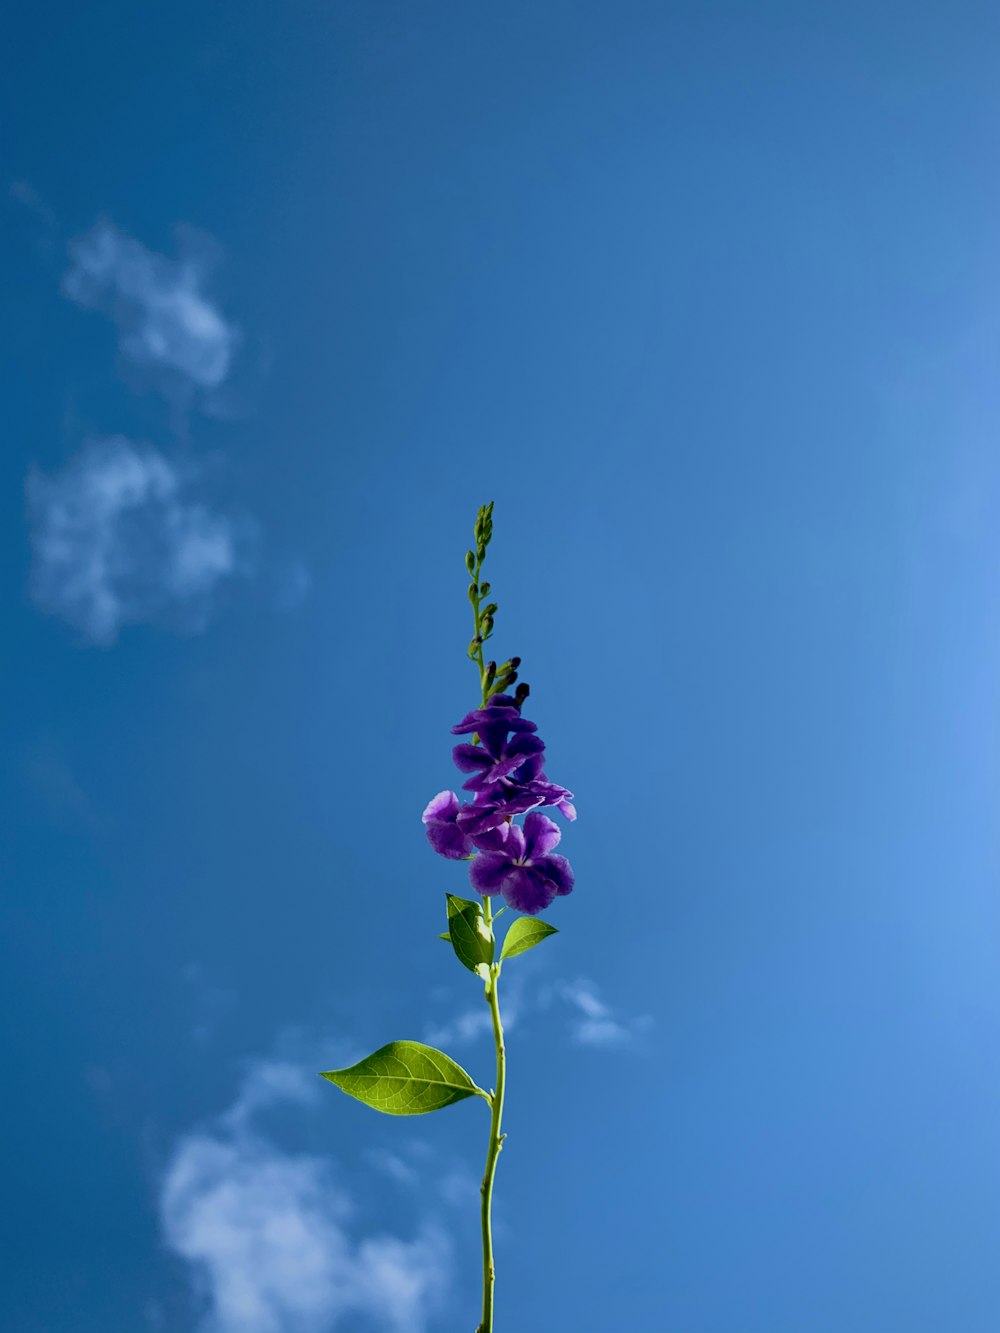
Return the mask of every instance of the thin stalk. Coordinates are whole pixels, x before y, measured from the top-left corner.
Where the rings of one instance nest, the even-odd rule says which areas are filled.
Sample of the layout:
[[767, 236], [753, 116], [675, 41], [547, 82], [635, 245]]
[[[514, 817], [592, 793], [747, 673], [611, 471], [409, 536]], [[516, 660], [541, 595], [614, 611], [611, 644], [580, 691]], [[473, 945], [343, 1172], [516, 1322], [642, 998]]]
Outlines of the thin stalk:
[[[496, 1055], [496, 1085], [493, 1093], [490, 1133], [485, 1169], [481, 1187], [481, 1219], [483, 1262], [483, 1293], [482, 1320], [475, 1333], [493, 1333], [495, 1270], [492, 1240], [492, 1195], [497, 1162], [505, 1136], [501, 1132], [506, 1073], [506, 1060], [504, 1038], [499, 1006], [498, 983], [501, 964], [494, 963], [485, 986], [485, 998], [490, 1008]], [[480, 592], [483, 560], [478, 554], [472, 575], [476, 590], [472, 602], [476, 636], [480, 636], [482, 596]], [[487, 705], [489, 694], [483, 642], [479, 642], [474, 660], [479, 671], [483, 707]], [[483, 902], [483, 915], [487, 927], [492, 926], [493, 916], [490, 898], [486, 895]]]
[[[496, 1166], [505, 1136], [501, 1131], [506, 1071], [505, 1045], [499, 1005], [498, 986], [500, 964], [493, 964], [485, 990], [485, 997], [490, 1008], [496, 1052], [496, 1085], [493, 1095], [490, 1135], [484, 1175], [481, 1187], [481, 1209], [483, 1264], [483, 1304], [482, 1319], [476, 1333], [493, 1333], [493, 1315], [495, 1272], [492, 1243], [492, 1196]], [[485, 915], [488, 923], [491, 915], [487, 898]]]

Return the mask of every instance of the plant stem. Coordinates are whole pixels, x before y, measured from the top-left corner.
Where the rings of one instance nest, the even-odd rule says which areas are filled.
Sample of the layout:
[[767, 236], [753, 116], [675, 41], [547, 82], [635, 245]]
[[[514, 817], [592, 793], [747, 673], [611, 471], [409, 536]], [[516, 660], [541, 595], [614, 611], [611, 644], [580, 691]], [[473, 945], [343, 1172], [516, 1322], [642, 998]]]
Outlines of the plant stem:
[[[505, 1136], [501, 1133], [506, 1071], [505, 1045], [499, 1006], [498, 985], [500, 964], [493, 964], [485, 989], [485, 997], [490, 1008], [496, 1052], [496, 1085], [493, 1096], [490, 1136], [484, 1176], [481, 1187], [481, 1207], [483, 1266], [483, 1314], [476, 1333], [493, 1333], [493, 1307], [495, 1272], [493, 1255], [491, 1214], [493, 1186], [497, 1162]], [[489, 899], [486, 899], [486, 920], [490, 921]]]
[[[493, 1312], [495, 1273], [492, 1243], [492, 1193], [497, 1162], [505, 1136], [501, 1132], [506, 1072], [505, 1044], [499, 1006], [498, 983], [501, 964], [493, 963], [485, 988], [485, 998], [490, 1008], [496, 1053], [496, 1086], [493, 1094], [490, 1134], [485, 1170], [481, 1188], [481, 1217], [483, 1260], [483, 1297], [482, 1320], [475, 1333], [493, 1333]], [[474, 632], [479, 636], [481, 627], [480, 608], [483, 600], [480, 592], [483, 558], [477, 557], [472, 576], [476, 589], [473, 599]], [[487, 705], [489, 694], [483, 644], [481, 640], [474, 659], [479, 671], [483, 708]], [[488, 928], [492, 925], [493, 916], [490, 898], [486, 896], [483, 901], [483, 917]], [[473, 736], [474, 743], [479, 739]]]

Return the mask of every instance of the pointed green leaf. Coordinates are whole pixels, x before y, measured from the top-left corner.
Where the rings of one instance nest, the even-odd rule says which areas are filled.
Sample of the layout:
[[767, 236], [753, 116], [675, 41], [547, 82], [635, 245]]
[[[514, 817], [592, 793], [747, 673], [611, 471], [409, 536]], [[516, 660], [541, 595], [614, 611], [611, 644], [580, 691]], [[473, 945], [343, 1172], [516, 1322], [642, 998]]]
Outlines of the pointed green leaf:
[[501, 961], [531, 949], [552, 934], [558, 933], [556, 929], [538, 918], [523, 915], [515, 920], [508, 931], [504, 941], [501, 953]]
[[443, 1052], [418, 1042], [398, 1041], [390, 1043], [349, 1068], [325, 1072], [320, 1075], [365, 1104], [384, 1113], [396, 1115], [421, 1114], [436, 1110], [473, 1095], [479, 1095], [490, 1101], [489, 1095], [475, 1084], [466, 1071]]
[[449, 936], [456, 956], [468, 969], [485, 979], [494, 957], [495, 943], [492, 931], [485, 922], [480, 903], [446, 894], [449, 925]]
[[438, 938], [445, 941], [451, 942], [451, 937], [450, 932], [444, 932], [439, 934]]

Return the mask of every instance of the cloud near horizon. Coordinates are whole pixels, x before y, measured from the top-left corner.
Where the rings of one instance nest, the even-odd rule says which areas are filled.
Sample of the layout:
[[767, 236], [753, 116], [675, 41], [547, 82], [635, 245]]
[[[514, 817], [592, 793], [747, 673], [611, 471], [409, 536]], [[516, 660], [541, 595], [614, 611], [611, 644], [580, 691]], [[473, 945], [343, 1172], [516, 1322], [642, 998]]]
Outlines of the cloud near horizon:
[[165, 371], [202, 390], [218, 389], [228, 375], [240, 338], [238, 327], [226, 319], [203, 290], [209, 268], [204, 244], [194, 245], [195, 232], [183, 231], [188, 252], [175, 259], [152, 251], [105, 219], [70, 244], [71, 266], [63, 280], [63, 294], [82, 306], [104, 312], [118, 325], [120, 351], [127, 360], [142, 368]]
[[210, 614], [213, 593], [222, 581], [246, 570], [245, 548], [251, 528], [219, 514], [187, 496], [189, 477], [152, 446], [118, 436], [91, 441], [58, 472], [50, 475], [33, 469], [26, 482], [33, 552], [31, 592], [40, 608], [67, 621], [94, 643], [112, 644], [124, 624], [178, 617], [187, 629], [201, 629]]
[[232, 1107], [207, 1128], [184, 1135], [176, 1145], [162, 1183], [158, 1209], [167, 1246], [189, 1264], [202, 1309], [199, 1333], [348, 1333], [358, 1318], [389, 1333], [422, 1333], [449, 1280], [451, 1253], [448, 1239], [433, 1222], [426, 1221], [411, 1241], [387, 1235], [352, 1236], [352, 1201], [337, 1181], [331, 1163], [318, 1157], [288, 1153], [255, 1131], [253, 1117], [267, 1106], [282, 1102], [311, 1103], [317, 1092], [300, 1068], [280, 1061], [264, 1061], [253, 1067]]

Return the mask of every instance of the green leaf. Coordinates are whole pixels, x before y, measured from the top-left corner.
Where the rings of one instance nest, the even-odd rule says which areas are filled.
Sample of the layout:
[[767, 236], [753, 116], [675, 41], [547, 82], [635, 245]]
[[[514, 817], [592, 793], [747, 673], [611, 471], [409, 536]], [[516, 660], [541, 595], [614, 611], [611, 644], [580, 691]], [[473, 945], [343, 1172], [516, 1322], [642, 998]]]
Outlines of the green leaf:
[[450, 894], [446, 894], [450, 938], [456, 957], [470, 970], [486, 980], [494, 957], [495, 943], [491, 929], [486, 925], [480, 904]]
[[489, 1094], [475, 1084], [468, 1073], [443, 1052], [418, 1042], [398, 1041], [390, 1043], [349, 1068], [325, 1072], [321, 1075], [352, 1097], [381, 1112], [394, 1115], [411, 1115], [431, 1112], [473, 1095], [479, 1095], [490, 1101]]
[[523, 915], [515, 920], [508, 931], [504, 941], [501, 953], [501, 961], [529, 950], [554, 933], [558, 933], [556, 929], [538, 918]]
[[451, 942], [451, 936], [449, 932], [444, 932], [439, 934], [438, 938], [445, 941]]

